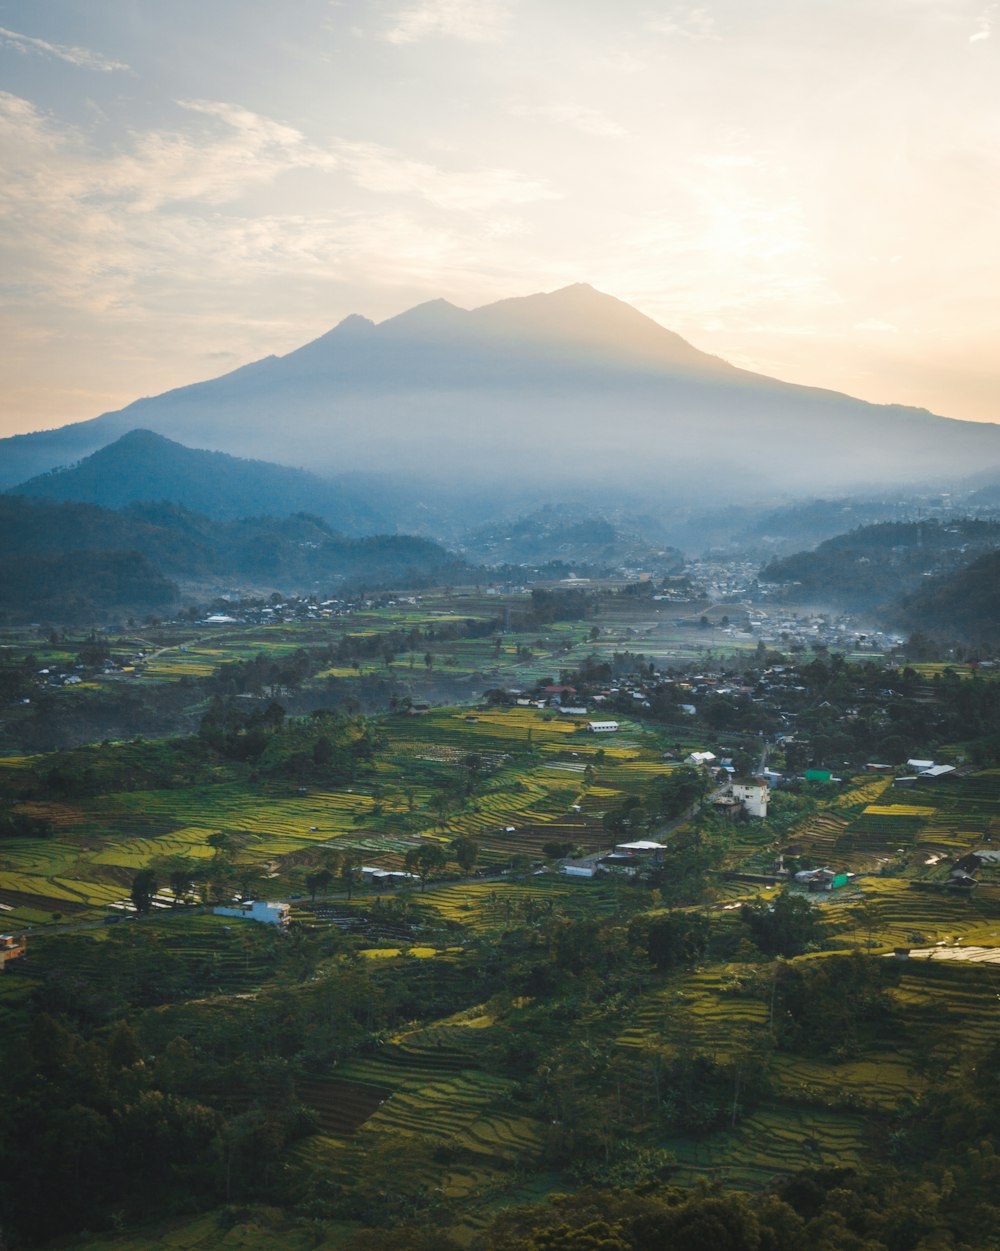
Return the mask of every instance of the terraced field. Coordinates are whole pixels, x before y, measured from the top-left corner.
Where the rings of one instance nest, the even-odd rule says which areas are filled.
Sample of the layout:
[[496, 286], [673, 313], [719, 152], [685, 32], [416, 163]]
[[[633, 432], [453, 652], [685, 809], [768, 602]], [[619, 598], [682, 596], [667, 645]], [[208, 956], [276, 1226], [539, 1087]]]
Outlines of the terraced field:
[[694, 1141], [682, 1139], [666, 1140], [680, 1163], [676, 1179], [683, 1184], [695, 1185], [704, 1178], [716, 1179], [730, 1188], [760, 1190], [774, 1178], [802, 1169], [824, 1165], [841, 1167], [862, 1164], [871, 1137], [862, 1115], [811, 1107], [791, 1107], [765, 1104], [754, 1111], [735, 1130], [708, 1140]]
[[[18, 840], [0, 863], [0, 903], [11, 909], [11, 925], [42, 924], [54, 911], [102, 909], [125, 894], [134, 872], [162, 857], [181, 856], [209, 863], [214, 853], [207, 840], [215, 833], [231, 835], [241, 860], [273, 872], [289, 854], [324, 847], [348, 850], [385, 867], [400, 868], [405, 852], [425, 838], [447, 844], [462, 834], [481, 840], [481, 865], [507, 864], [513, 856], [539, 859], [548, 840], [572, 841], [591, 851], [608, 844], [598, 819], [608, 807], [670, 772], [656, 737], [626, 723], [614, 742], [581, 731], [576, 723], [532, 708], [470, 712], [443, 709], [424, 717], [395, 718], [386, 723], [389, 744], [378, 755], [373, 776], [355, 787], [290, 794], [228, 782], [160, 790], [115, 791], [73, 804], [36, 802], [22, 806], [27, 814], [47, 817], [58, 834], [50, 839]], [[496, 770], [471, 802], [436, 819], [430, 815], [434, 792], [425, 771], [461, 771], [463, 759], [476, 752]], [[588, 763], [594, 763], [598, 776], [589, 784], [582, 774]], [[14, 758], [1, 765], [15, 773], [26, 764]]]
[[[778, 976], [782, 965], [705, 965], [689, 973], [655, 978], [623, 1008], [621, 1019], [594, 1014], [595, 1039], [613, 1022], [608, 1052], [626, 1095], [645, 1110], [631, 1128], [673, 1156], [681, 1184], [716, 1178], [725, 1186], [760, 1188], [776, 1176], [815, 1165], [863, 1164], [871, 1155], [878, 1118], [924, 1088], [955, 1061], [955, 1036], [971, 1047], [995, 1042], [1000, 966], [920, 958], [899, 963], [900, 980], [890, 993], [898, 1014], [889, 1031], [869, 1038], [849, 1060], [772, 1050], [767, 975]], [[481, 1004], [427, 1024], [397, 1028], [377, 1048], [296, 1079], [297, 1096], [317, 1115], [319, 1132], [295, 1146], [287, 1158], [343, 1186], [378, 1185], [405, 1159], [407, 1186], [462, 1206], [462, 1236], [470, 1239], [483, 1228], [498, 1199], [527, 1191], [532, 1169], [542, 1178], [550, 1127], [513, 1097], [516, 1083], [498, 1073], [495, 1058], [501, 1031], [517, 1030], [517, 1017], [498, 1020], [495, 1006]], [[616, 881], [577, 883], [546, 874], [526, 879], [433, 884], [407, 903], [419, 920], [458, 927], [450, 948], [440, 943], [371, 948], [371, 956], [416, 976], [465, 967], [472, 938], [549, 916], [616, 915], [627, 905], [628, 889]], [[836, 893], [820, 900], [828, 940], [848, 950], [949, 942], [1000, 946], [1000, 888], [982, 884], [971, 899], [901, 878], [872, 875], [851, 895]], [[214, 918], [179, 918], [184, 925], [163, 922], [163, 955], [187, 976], [206, 978], [218, 1000], [197, 1018], [183, 1006], [162, 1009], [156, 1018], [165, 1038], [181, 1029], [195, 1046], [215, 1014], [239, 1012], [238, 995], [247, 994], [268, 969], [268, 950], [247, 946], [239, 926], [225, 931]], [[647, 1091], [635, 1095], [653, 1055], [668, 1063], [690, 1054], [708, 1056], [719, 1066], [738, 1065], [750, 1054], [766, 1067], [767, 1081], [753, 1103], [734, 1090], [735, 1122], [696, 1137], [657, 1130]], [[847, 802], [809, 814], [801, 841], [834, 839], [874, 805], [884, 793], [863, 783]], [[162, 1246], [266, 1246], [276, 1219], [262, 1212], [253, 1225], [238, 1223], [239, 1241], [210, 1243], [207, 1224], [195, 1222], [171, 1232]], [[579, 775], [551, 767], [541, 747], [516, 798], [528, 806], [552, 799], [544, 779]], [[82, 945], [78, 959], [100, 963], [102, 946], [127, 940], [123, 933], [101, 933]], [[343, 839], [370, 838], [372, 854], [390, 855], [387, 836], [343, 827]], [[660, 763], [650, 755], [602, 764], [610, 781], [633, 763]], [[991, 784], [973, 793], [973, 807], [993, 804]], [[759, 889], [752, 884], [731, 883], [733, 903]], [[298, 814], [319, 795], [279, 801]], [[484, 847], [500, 839], [491, 832], [499, 807], [484, 828]], [[355, 796], [322, 797], [338, 799], [351, 822]], [[370, 905], [364, 898], [337, 908], [360, 913]], [[387, 776], [403, 754], [394, 741]], [[524, 825], [534, 839], [552, 827]], [[928, 811], [889, 814], [929, 820]], [[626, 793], [609, 786], [602, 803]], [[130, 1251], [127, 1239], [101, 1246]], [[193, 839], [198, 825], [174, 832]], [[931, 801], [906, 805], [940, 811]], [[547, 1188], [566, 1183], [548, 1176]], [[822, 951], [800, 959], [823, 960]]]

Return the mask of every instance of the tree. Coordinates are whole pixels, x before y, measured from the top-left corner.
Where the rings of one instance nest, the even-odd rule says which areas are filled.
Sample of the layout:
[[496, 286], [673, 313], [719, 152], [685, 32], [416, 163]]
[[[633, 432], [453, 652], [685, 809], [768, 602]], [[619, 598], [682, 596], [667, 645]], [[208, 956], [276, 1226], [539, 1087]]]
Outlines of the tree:
[[479, 848], [478, 842], [470, 837], [462, 835], [451, 842], [450, 847], [459, 866], [464, 872], [468, 873], [472, 871], [478, 858]]
[[671, 913], [652, 921], [648, 929], [646, 945], [649, 959], [658, 969], [668, 969], [684, 965], [692, 965], [703, 955], [707, 947], [709, 934], [709, 924], [706, 917], [698, 914]]
[[340, 869], [340, 875], [343, 886], [347, 893], [348, 901], [352, 898], [355, 881], [356, 861], [352, 855], [348, 854], [343, 857]]
[[801, 954], [809, 943], [818, 937], [819, 930], [817, 916], [807, 899], [800, 895], [795, 897], [786, 890], [780, 893], [771, 904], [742, 905], [741, 919], [749, 927], [753, 940], [761, 951], [767, 955], [788, 957]]
[[468, 775], [465, 790], [466, 795], [471, 795], [474, 791], [484, 767], [483, 757], [477, 753], [470, 753], [464, 759], [463, 763], [468, 771]]
[[321, 868], [306, 875], [305, 884], [314, 903], [317, 893], [324, 891], [330, 886], [334, 876], [332, 870], [328, 868]]
[[181, 856], [174, 856], [165, 860], [158, 867], [165, 877], [173, 895], [175, 905], [183, 901], [195, 881], [200, 876], [201, 868], [197, 861]]
[[434, 869], [443, 868], [447, 861], [446, 853], [438, 843], [429, 843], [411, 849], [406, 853], [405, 862], [408, 871], [417, 873], [420, 879], [422, 892], [424, 890], [426, 879]]
[[213, 848], [216, 857], [222, 858], [232, 854], [234, 845], [233, 840], [231, 835], [224, 831], [218, 831], [207, 836], [206, 841], [207, 845]]
[[130, 893], [131, 899], [138, 913], [143, 914], [150, 912], [153, 899], [158, 887], [158, 877], [154, 869], [147, 867], [138, 871], [133, 878]]

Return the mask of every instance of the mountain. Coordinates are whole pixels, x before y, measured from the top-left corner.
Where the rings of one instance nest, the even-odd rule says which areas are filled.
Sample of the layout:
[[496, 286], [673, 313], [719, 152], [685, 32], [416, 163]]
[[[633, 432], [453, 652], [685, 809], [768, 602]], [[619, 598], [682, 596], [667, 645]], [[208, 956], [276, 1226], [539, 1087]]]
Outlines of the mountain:
[[783, 383], [736, 368], [699, 350], [621, 301], [581, 283], [550, 293], [505, 300], [469, 311], [436, 299], [377, 325], [360, 316], [350, 316], [326, 334], [283, 357], [268, 357], [218, 378], [144, 399], [85, 423], [0, 441], [1, 485], [12, 485], [97, 450], [139, 426], [188, 445], [300, 466], [321, 474], [387, 474], [425, 485], [428, 496], [457, 489], [498, 493], [534, 484], [553, 497], [599, 490], [688, 505], [857, 491], [892, 484], [950, 481], [1000, 465], [1000, 429], [991, 424], [954, 421], [912, 408], [873, 405], [838, 393]]
[[12, 488], [17, 494], [50, 500], [88, 502], [116, 510], [134, 502], [166, 500], [209, 517], [224, 519], [265, 515], [284, 516], [301, 511], [315, 514], [347, 534], [376, 533], [391, 528], [385, 517], [370, 505], [363, 492], [350, 492], [341, 485], [298, 470], [264, 462], [240, 459], [220, 452], [196, 451], [148, 430], [135, 429], [76, 464], [48, 472]]

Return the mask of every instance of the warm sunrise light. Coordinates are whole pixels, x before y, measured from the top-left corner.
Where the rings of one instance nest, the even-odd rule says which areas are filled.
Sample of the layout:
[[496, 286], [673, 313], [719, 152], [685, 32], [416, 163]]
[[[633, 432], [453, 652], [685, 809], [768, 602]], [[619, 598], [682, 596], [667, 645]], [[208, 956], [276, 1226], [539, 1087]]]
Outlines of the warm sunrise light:
[[845, 0], [826, 5], [726, 0], [707, 5], [505, 0], [305, 0], [289, 7], [264, 3], [91, 5], [55, 0], [43, 6], [6, 7], [0, 21], [5, 379], [1, 434], [59, 425], [308, 341], [354, 310], [379, 320], [438, 295], [465, 307], [584, 280], [629, 302], [706, 350], [758, 372], [975, 420], [996, 421], [998, 313], [995, 208], [998, 171], [995, 6], [978, 0]]

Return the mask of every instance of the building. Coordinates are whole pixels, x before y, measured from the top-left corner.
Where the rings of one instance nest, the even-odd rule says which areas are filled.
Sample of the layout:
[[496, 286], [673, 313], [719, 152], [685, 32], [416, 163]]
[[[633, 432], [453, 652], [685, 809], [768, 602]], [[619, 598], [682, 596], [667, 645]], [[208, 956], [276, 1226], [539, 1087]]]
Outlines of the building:
[[4, 969], [8, 961], [18, 958], [24, 954], [26, 947], [26, 939], [10, 934], [0, 934], [0, 972]]
[[855, 875], [842, 871], [834, 871], [827, 868], [820, 868], [811, 870], [802, 870], [796, 873], [794, 879], [799, 885], [806, 886], [810, 893], [826, 892], [846, 886], [854, 879]]
[[931, 782], [936, 781], [957, 773], [956, 766], [942, 764], [940, 765], [934, 765], [921, 771], [918, 776], [918, 780], [922, 782]]
[[290, 918], [290, 905], [280, 902], [244, 901], [227, 905], [222, 905], [212, 908], [215, 915], [247, 919], [263, 923], [281, 926], [288, 925]]
[[579, 860], [567, 859], [561, 862], [560, 871], [564, 876], [583, 879], [590, 879], [594, 877], [601, 871], [597, 863], [591, 859], [583, 859]]
[[392, 888], [398, 885], [407, 885], [420, 882], [418, 875], [403, 871], [386, 870], [376, 866], [362, 866], [360, 872], [364, 883], [380, 888], [387, 887]]
[[609, 733], [618, 731], [620, 724], [616, 721], [590, 721], [587, 727], [588, 731], [594, 733]]
[[741, 802], [745, 811], [751, 816], [762, 818], [766, 818], [769, 796], [769, 788], [767, 780], [763, 777], [757, 776], [750, 777], [733, 777], [731, 785], [732, 797]]

